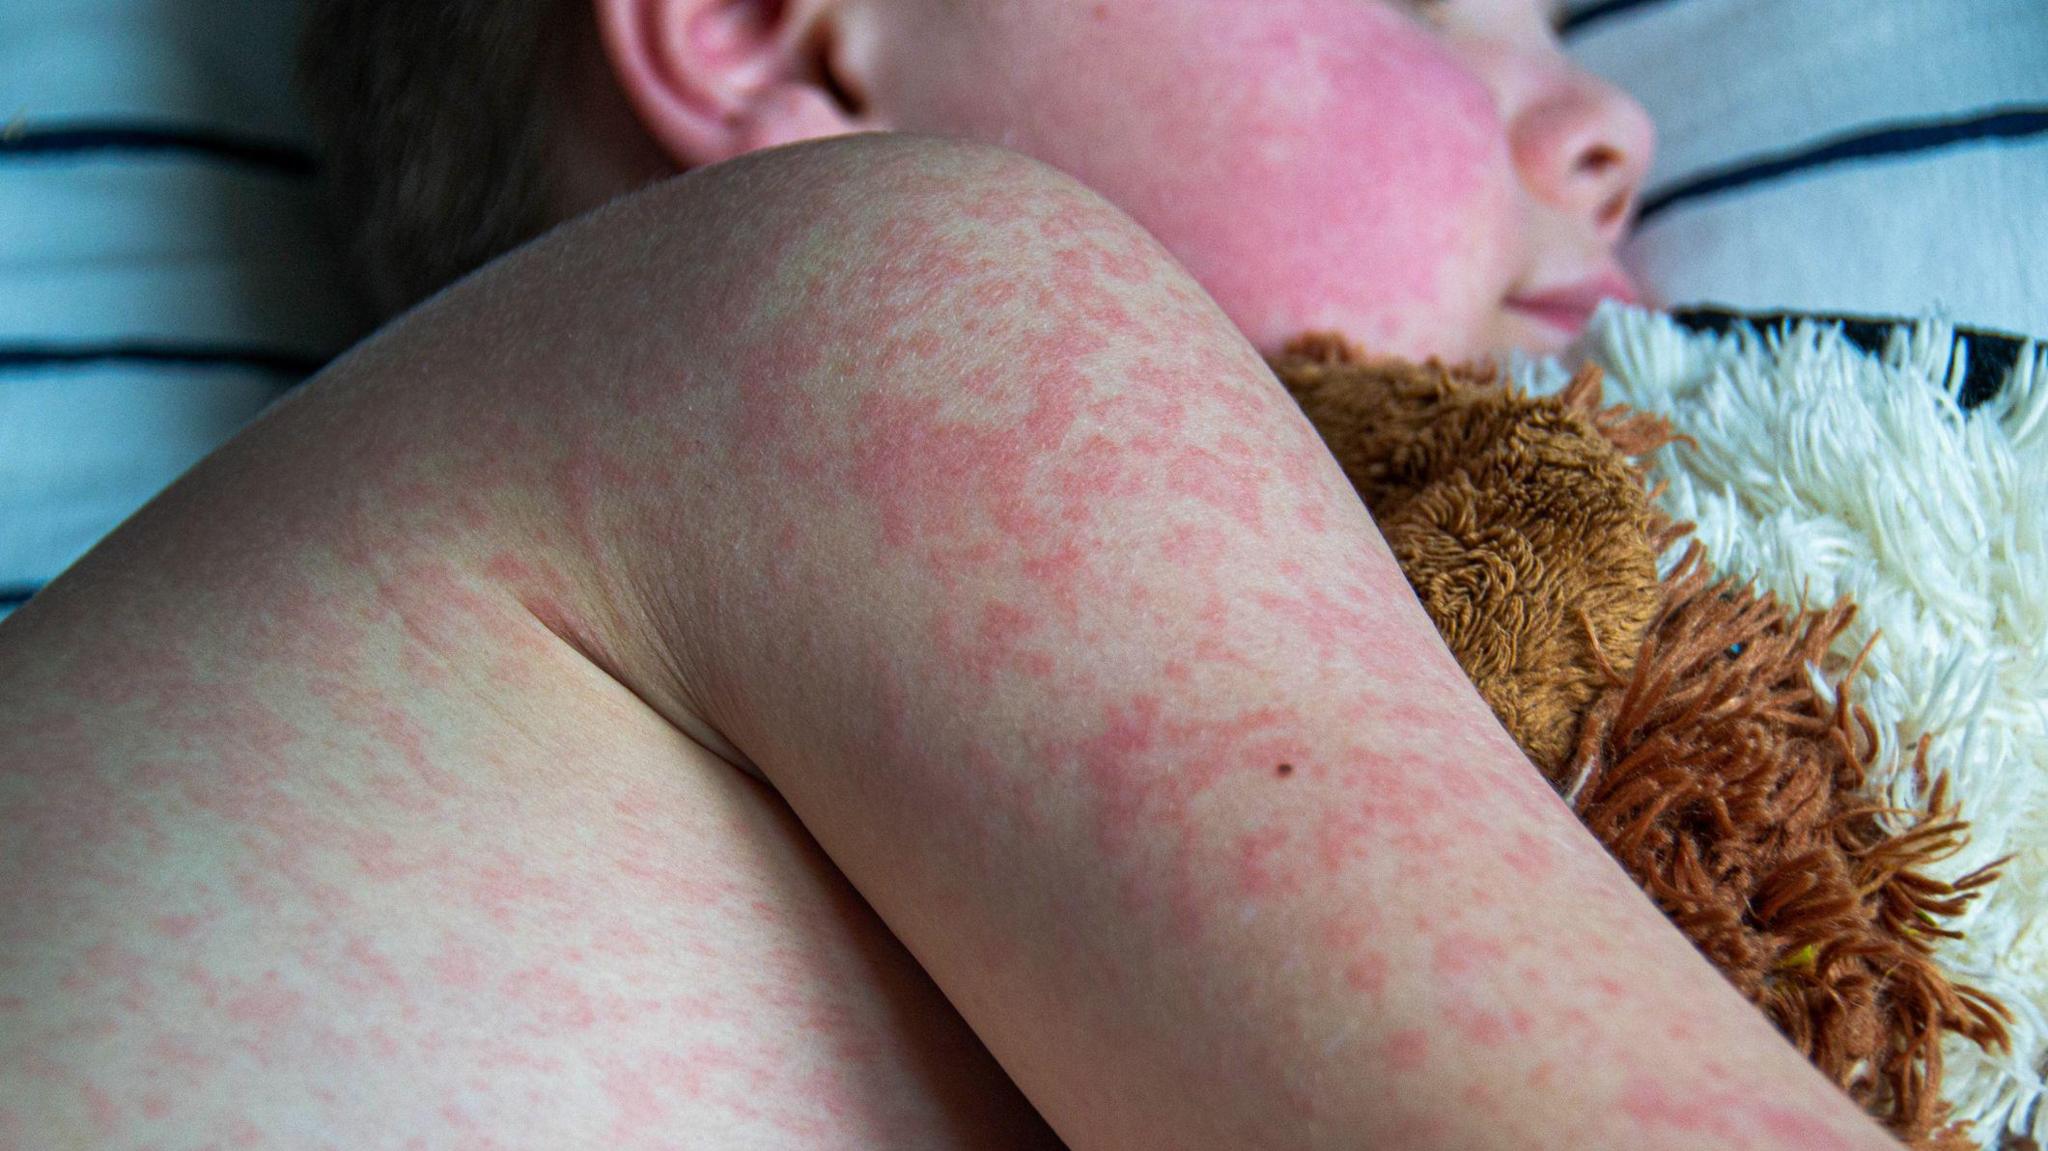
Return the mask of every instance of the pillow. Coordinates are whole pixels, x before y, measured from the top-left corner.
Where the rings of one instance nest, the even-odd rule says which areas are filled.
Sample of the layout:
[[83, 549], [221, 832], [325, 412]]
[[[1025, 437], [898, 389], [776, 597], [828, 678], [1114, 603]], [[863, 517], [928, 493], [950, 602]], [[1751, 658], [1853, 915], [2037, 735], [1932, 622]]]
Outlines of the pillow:
[[368, 327], [369, 312], [345, 289], [339, 247], [329, 236], [304, 122], [289, 84], [297, 6], [290, 0], [22, 0], [0, 5], [0, 616], [10, 611], [160, 489]]
[[1637, 96], [1649, 110], [1660, 134], [1659, 155], [1643, 194], [1640, 229], [1622, 257], [1655, 298], [1670, 305], [1713, 304], [1744, 311], [1794, 311], [1942, 317], [1955, 323], [2048, 336], [2048, 268], [2037, 239], [2048, 234], [2048, 4], [2027, 0], [1575, 0], [1566, 17], [1567, 48], [1582, 64]]

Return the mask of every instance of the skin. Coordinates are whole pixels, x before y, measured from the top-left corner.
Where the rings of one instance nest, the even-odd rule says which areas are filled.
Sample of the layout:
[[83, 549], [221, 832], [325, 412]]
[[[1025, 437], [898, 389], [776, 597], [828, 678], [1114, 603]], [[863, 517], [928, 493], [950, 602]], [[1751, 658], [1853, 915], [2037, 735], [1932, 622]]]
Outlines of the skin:
[[181, 482], [0, 629], [0, 941], [0, 1145], [443, 1146], [1035, 1147], [1118, 1148], [1879, 1148], [1893, 1145], [1782, 1042], [1645, 901], [1508, 741], [1437, 640], [1360, 504], [1249, 344], [1142, 229], [1078, 185], [1015, 155], [904, 137], [866, 137], [764, 153], [663, 186], [552, 236], [380, 334]]
[[[1073, 175], [1127, 212], [1179, 259], [1251, 342], [1268, 351], [1305, 330], [1333, 329], [1394, 355], [1470, 358], [1512, 347], [1556, 351], [1576, 332], [1513, 302], [1563, 285], [1607, 277], [1612, 295], [1633, 295], [1613, 258], [1654, 146], [1646, 114], [1628, 97], [1572, 65], [1559, 50], [1548, 5], [1537, 0], [1260, 0], [1004, 0], [854, 0], [790, 5], [777, 21], [746, 22], [735, 8], [679, 0], [599, 0], [603, 51], [579, 58], [584, 90], [623, 92], [623, 107], [588, 98], [576, 137], [603, 141], [611, 159], [639, 155], [649, 172], [714, 163], [762, 144], [857, 130], [908, 130], [988, 143], [1022, 152]], [[620, 191], [618, 180], [586, 192], [585, 203]], [[591, 165], [584, 153], [565, 175]]]
[[[1363, 1148], [1880, 1148], [1894, 1145], [1787, 1047], [1646, 902], [1511, 745], [1436, 638], [1364, 510], [1240, 328], [1158, 235], [1057, 170], [1013, 153], [912, 136], [856, 136], [718, 162], [566, 227], [387, 328], [174, 487], [0, 628], [0, 1090], [0, 1146], [179, 1146]], [[819, 111], [710, 117], [758, 146]], [[699, 128], [649, 117], [650, 138], [684, 142]]]

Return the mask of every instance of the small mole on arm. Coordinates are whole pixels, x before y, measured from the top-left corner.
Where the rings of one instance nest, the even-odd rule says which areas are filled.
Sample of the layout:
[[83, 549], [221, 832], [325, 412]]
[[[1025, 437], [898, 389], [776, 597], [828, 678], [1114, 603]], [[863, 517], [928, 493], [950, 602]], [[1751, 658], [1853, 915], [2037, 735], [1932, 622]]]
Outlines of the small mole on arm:
[[1276, 766], [1276, 774], [1283, 778], [1291, 776], [1294, 770], [1293, 765], [1289, 763], [1282, 763]]

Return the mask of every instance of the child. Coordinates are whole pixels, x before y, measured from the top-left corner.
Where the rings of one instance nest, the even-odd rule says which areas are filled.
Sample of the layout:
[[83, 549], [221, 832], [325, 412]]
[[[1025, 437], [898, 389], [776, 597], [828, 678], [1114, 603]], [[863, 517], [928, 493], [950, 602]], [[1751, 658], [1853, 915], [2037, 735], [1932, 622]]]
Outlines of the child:
[[[566, 218], [672, 166], [692, 173], [588, 214], [411, 312], [205, 463], [0, 629], [0, 1145], [385, 1147], [1876, 1148], [1894, 1145], [1780, 1039], [1658, 915], [1516, 751], [1444, 650], [1341, 474], [1255, 353], [1304, 328], [1336, 328], [1410, 355], [1556, 345], [1600, 289], [1648, 144], [1635, 111], [1561, 62], [1534, 0], [1100, 0], [597, 0], [592, 39], [528, 78], [559, 103], [536, 199]], [[400, 296], [489, 253], [455, 244], [382, 252]], [[866, 127], [949, 134], [853, 137], [771, 147]], [[427, 189], [414, 170], [384, 206]]]
[[389, 311], [411, 303], [531, 234], [656, 178], [788, 141], [874, 129], [938, 133], [1012, 147], [1073, 175], [1128, 213], [1180, 260], [1253, 342], [1268, 351], [1311, 328], [1333, 328], [1391, 354], [1469, 357], [1510, 346], [1559, 349], [1603, 297], [1631, 295], [1613, 256], [1652, 149], [1647, 118], [1631, 100], [1567, 65], [1554, 39], [1550, 0], [1212, 0], [1206, 3], [645, 3], [578, 0], [560, 7], [552, 29], [542, 3], [401, 5], [325, 0], [312, 5], [305, 73], [372, 280]]

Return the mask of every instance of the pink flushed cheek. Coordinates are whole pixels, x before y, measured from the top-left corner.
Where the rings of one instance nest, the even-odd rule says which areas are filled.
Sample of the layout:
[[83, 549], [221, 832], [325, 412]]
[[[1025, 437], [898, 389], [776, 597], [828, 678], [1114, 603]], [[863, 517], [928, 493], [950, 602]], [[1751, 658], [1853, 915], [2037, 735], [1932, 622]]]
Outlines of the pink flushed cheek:
[[1502, 123], [1488, 88], [1428, 32], [1405, 17], [1364, 5], [1284, 0], [1281, 13], [1261, 7], [1254, 21], [1223, 20], [1192, 53], [1201, 67], [1159, 118], [1157, 145], [1142, 171], [1094, 173], [1105, 184], [1128, 176], [1126, 189], [1104, 188], [1178, 255], [1252, 341], [1267, 350], [1303, 330], [1332, 327], [1386, 350], [1411, 353], [1470, 351], [1503, 283], [1512, 215], [1513, 170]]

